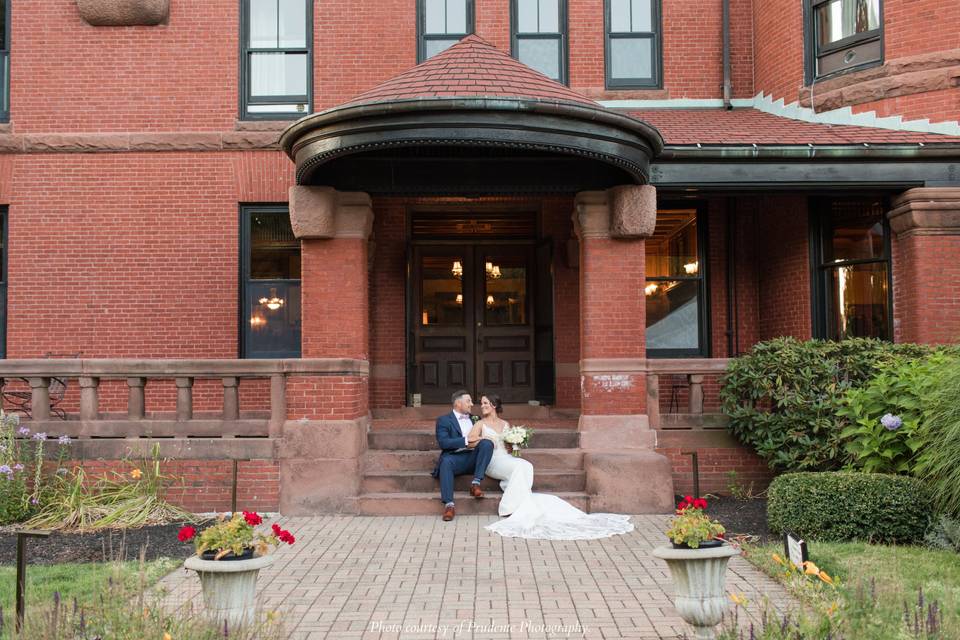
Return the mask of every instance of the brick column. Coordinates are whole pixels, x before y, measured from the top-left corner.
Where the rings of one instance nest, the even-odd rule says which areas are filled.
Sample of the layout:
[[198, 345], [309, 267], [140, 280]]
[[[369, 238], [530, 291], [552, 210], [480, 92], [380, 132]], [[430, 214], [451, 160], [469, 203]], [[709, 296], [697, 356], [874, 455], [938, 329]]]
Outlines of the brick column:
[[655, 452], [656, 434], [650, 430], [646, 414], [645, 353], [645, 254], [644, 239], [653, 233], [656, 216], [656, 194], [652, 186], [627, 186], [600, 192], [582, 192], [575, 199], [574, 227], [579, 238], [580, 300], [580, 355], [581, 416], [579, 423], [581, 446], [586, 452], [587, 489], [591, 496], [591, 510], [636, 513], [671, 511], [673, 499], [670, 461]]
[[892, 260], [894, 311], [894, 334], [896, 342], [953, 343], [960, 341], [960, 188], [914, 188], [895, 198], [888, 216], [893, 233]]
[[288, 375], [285, 387], [287, 412], [278, 453], [280, 458], [280, 510], [286, 515], [353, 512], [360, 485], [360, 460], [365, 450], [369, 413], [369, 312], [367, 247], [373, 219], [370, 197], [363, 193], [340, 193], [330, 188], [297, 186], [290, 189], [291, 228], [301, 241], [302, 358], [339, 358], [350, 364], [344, 375]]

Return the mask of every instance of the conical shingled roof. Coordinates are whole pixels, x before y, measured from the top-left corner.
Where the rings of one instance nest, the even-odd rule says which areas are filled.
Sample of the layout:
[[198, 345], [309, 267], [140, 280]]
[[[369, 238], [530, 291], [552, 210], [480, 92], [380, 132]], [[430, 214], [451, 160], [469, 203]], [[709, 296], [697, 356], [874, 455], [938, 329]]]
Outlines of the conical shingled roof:
[[598, 104], [516, 60], [476, 35], [470, 35], [426, 61], [359, 95], [342, 106], [427, 98], [477, 97], [508, 98], [577, 103], [597, 108]]

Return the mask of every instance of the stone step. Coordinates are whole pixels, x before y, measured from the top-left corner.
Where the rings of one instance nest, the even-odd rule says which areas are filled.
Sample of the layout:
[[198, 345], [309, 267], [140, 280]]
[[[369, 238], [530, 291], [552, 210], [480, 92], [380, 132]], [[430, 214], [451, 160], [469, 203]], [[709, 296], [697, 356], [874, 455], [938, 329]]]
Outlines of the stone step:
[[[564, 409], [540, 405], [518, 404], [504, 404], [503, 409], [503, 416], [512, 421], [531, 420], [557, 418], [574, 419], [579, 418], [579, 411], [575, 409]], [[370, 410], [374, 419], [406, 419], [435, 420], [437, 416], [451, 411], [451, 404], [440, 404], [436, 405], [424, 405], [420, 407], [380, 408]]]
[[[368, 448], [378, 450], [406, 450], [435, 451], [439, 452], [435, 432], [431, 430], [406, 430], [374, 431], [368, 432]], [[530, 443], [530, 449], [540, 449], [547, 448], [552, 449], [577, 448], [579, 444], [579, 432], [572, 430], [562, 430], [555, 429], [535, 431]]]
[[[434, 467], [440, 451], [393, 450], [371, 449], [365, 453], [364, 468], [367, 472], [408, 471], [421, 471], [429, 473]], [[530, 449], [524, 452], [523, 457], [531, 462], [537, 470], [543, 471], [552, 470], [583, 470], [583, 450], [575, 449]]]
[[[365, 493], [357, 497], [357, 512], [362, 515], [390, 516], [399, 515], [435, 515], [439, 518], [442, 513], [442, 505], [437, 493]], [[496, 515], [499, 502], [502, 494], [498, 492], [488, 492], [484, 498], [477, 499], [464, 492], [455, 492], [456, 515]], [[560, 492], [554, 494], [584, 511], [589, 511], [589, 496], [581, 492]]]
[[[362, 480], [361, 491], [365, 493], [374, 493], [439, 492], [439, 481], [435, 479], [427, 472], [366, 472]], [[544, 492], [582, 492], [585, 488], [585, 472], [575, 470], [536, 470], [534, 476], [534, 490]], [[472, 479], [468, 474], [455, 478], [455, 490], [465, 492], [469, 489]], [[480, 485], [485, 491], [499, 491], [499, 480], [487, 477]]]
[[[392, 431], [417, 431], [422, 430], [434, 432], [436, 416], [430, 419], [412, 418], [376, 418], [371, 421], [371, 432]], [[534, 419], [528, 420], [514, 419], [510, 421], [532, 428], [536, 431], [555, 430], [578, 430], [578, 418], [552, 418], [550, 419]]]

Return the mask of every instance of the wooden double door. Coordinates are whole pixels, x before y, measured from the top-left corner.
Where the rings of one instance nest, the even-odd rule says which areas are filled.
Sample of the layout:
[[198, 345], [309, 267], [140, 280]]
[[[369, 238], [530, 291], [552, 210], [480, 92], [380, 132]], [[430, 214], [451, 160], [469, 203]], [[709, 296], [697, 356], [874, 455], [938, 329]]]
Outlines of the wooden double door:
[[534, 308], [535, 254], [533, 245], [484, 244], [418, 245], [413, 247], [411, 278], [411, 319], [414, 374], [413, 392], [420, 393], [423, 404], [448, 404], [453, 391], [465, 389], [472, 393], [476, 402], [481, 394], [498, 394], [504, 403], [524, 403], [535, 398]]

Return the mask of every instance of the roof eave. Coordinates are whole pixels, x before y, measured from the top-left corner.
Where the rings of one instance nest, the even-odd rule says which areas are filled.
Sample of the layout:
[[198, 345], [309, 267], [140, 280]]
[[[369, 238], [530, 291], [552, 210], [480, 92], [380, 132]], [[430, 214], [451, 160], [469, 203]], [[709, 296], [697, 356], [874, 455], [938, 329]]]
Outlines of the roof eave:
[[960, 143], [954, 142], [936, 143], [871, 143], [770, 145], [766, 144], [726, 144], [666, 145], [656, 160], [698, 160], [713, 159], [736, 160], [771, 159], [794, 160], [829, 159], [888, 159], [917, 160], [955, 158], [960, 159]]

